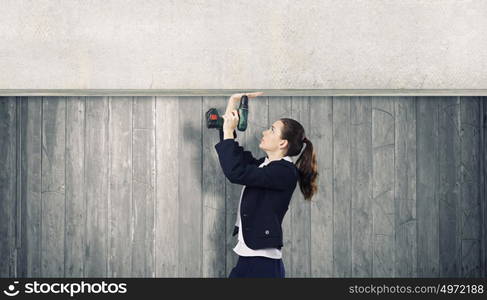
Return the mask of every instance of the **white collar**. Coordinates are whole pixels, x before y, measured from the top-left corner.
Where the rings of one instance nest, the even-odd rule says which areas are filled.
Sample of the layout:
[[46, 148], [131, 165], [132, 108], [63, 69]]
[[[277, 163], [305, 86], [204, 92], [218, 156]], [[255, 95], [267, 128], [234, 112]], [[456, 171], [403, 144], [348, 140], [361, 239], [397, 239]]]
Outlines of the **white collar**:
[[[288, 161], [291, 162], [293, 161], [291, 159], [290, 156], [286, 156], [284, 157], [280, 158], [286, 160]], [[267, 165], [270, 161], [266, 155], [264, 162], [264, 164], [265, 164]]]

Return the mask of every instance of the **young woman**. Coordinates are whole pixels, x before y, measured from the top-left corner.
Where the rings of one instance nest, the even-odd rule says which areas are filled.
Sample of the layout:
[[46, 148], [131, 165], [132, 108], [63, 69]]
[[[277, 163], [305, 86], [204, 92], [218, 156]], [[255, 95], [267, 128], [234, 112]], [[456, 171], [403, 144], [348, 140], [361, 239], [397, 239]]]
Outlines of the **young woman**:
[[[230, 182], [244, 185], [241, 193], [236, 222], [233, 235], [238, 234], [238, 242], [233, 251], [239, 255], [237, 264], [232, 270], [229, 277], [285, 277], [285, 270], [282, 260], [281, 249], [283, 245], [282, 221], [287, 210], [294, 191], [298, 181], [305, 200], [310, 200], [317, 190], [317, 167], [316, 156], [311, 142], [306, 138], [303, 126], [297, 121], [287, 118], [282, 118], [276, 121], [264, 132], [259, 148], [266, 152], [267, 156], [260, 159], [254, 158], [250, 152], [243, 149], [234, 138], [234, 131], [238, 123], [238, 114], [234, 107], [243, 94], [253, 99], [263, 93], [233, 94], [229, 100], [226, 112], [223, 116], [224, 122], [224, 138], [215, 146], [223, 172]], [[295, 165], [290, 157], [300, 155]]]

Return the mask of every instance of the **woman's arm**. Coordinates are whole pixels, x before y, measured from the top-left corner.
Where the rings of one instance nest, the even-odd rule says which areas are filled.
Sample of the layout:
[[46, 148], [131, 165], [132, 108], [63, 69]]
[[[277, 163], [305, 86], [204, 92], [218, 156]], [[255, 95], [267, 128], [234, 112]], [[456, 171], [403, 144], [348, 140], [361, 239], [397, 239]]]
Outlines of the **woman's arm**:
[[255, 162], [250, 162], [251, 157], [251, 153], [246, 151], [233, 140], [225, 140], [215, 145], [223, 172], [230, 182], [243, 185], [251, 186], [264, 187], [274, 189], [287, 189], [296, 184], [298, 176], [296, 168], [290, 167], [287, 163], [279, 161], [269, 163], [265, 168], [259, 168]]
[[225, 140], [226, 139], [234, 139], [234, 135], [233, 131], [224, 130], [224, 135], [223, 139]]

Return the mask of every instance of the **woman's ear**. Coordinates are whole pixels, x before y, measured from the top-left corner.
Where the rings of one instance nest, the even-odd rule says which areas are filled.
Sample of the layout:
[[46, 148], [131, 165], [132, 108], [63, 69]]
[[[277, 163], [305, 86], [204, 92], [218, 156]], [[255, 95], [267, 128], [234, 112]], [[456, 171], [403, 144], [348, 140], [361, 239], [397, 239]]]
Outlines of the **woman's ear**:
[[288, 141], [286, 140], [281, 140], [279, 144], [280, 149], [284, 149], [285, 148], [288, 146]]

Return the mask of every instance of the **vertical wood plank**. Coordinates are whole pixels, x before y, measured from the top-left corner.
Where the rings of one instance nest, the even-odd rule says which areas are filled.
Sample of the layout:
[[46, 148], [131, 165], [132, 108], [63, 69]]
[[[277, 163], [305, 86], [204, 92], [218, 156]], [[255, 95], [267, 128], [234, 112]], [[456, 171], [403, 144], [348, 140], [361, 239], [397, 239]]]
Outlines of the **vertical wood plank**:
[[85, 204], [85, 190], [90, 187], [85, 186], [84, 176], [85, 168], [84, 164], [85, 128], [85, 97], [68, 97], [66, 105], [66, 204], [66, 233], [65, 237], [66, 241], [65, 256], [65, 277], [83, 277], [83, 257], [85, 246], [86, 209]]
[[180, 132], [179, 157], [180, 161], [179, 168], [179, 193], [180, 197], [179, 218], [179, 228], [180, 232], [179, 247], [180, 254], [179, 259], [179, 273], [180, 277], [201, 277], [202, 251], [202, 197], [202, 176], [201, 172], [202, 168], [202, 123], [203, 119], [202, 104], [202, 97], [179, 97], [179, 114], [184, 117], [179, 120]]
[[418, 277], [439, 277], [439, 233], [438, 229], [439, 215], [439, 206], [437, 193], [438, 185], [438, 103], [442, 100], [434, 97], [418, 97], [417, 102], [417, 189], [417, 221], [418, 231], [417, 240], [418, 262]]
[[[203, 232], [202, 241], [203, 247], [202, 260], [202, 277], [227, 277], [226, 268], [226, 242], [227, 236], [225, 214], [225, 177], [221, 170], [219, 163], [218, 156], [213, 145], [219, 143], [219, 130], [206, 128], [206, 120], [203, 120], [203, 168], [202, 172], [203, 192]], [[204, 114], [210, 108], [216, 108], [225, 107], [226, 97], [203, 97], [203, 106]]]
[[483, 250], [484, 254], [484, 277], [487, 277], [487, 97], [482, 97], [483, 115], [483, 141], [482, 145], [483, 159], [483, 176], [484, 184], [483, 188], [484, 214], [484, 246]]
[[[236, 265], [238, 256], [233, 250], [238, 241], [238, 235], [233, 236], [232, 234], [236, 223], [238, 205], [242, 190], [243, 186], [231, 183], [224, 175], [220, 167], [219, 171], [225, 178], [225, 187], [226, 227], [226, 275], [228, 276], [232, 269]], [[238, 137], [242, 134], [237, 133]], [[225, 109], [224, 107], [220, 112]]]
[[155, 277], [155, 224], [154, 220], [155, 194], [155, 97], [134, 97], [133, 108], [133, 166], [133, 177], [132, 181], [133, 189], [134, 237], [132, 261], [132, 277]]
[[461, 222], [462, 244], [462, 277], [480, 277], [480, 258], [481, 224], [480, 185], [480, 165], [479, 150], [480, 132], [479, 97], [460, 97], [461, 141], [461, 214], [462, 218]]
[[373, 185], [371, 206], [373, 215], [372, 217], [373, 235], [373, 269], [372, 273], [374, 277], [394, 277], [394, 248], [395, 228], [394, 183], [395, 161], [394, 153], [395, 145], [395, 122], [394, 99], [390, 97], [374, 97], [372, 100], [372, 134], [373, 164], [372, 181]]
[[18, 268], [20, 277], [41, 277], [41, 177], [42, 113], [42, 97], [29, 97], [22, 103], [21, 108], [24, 116], [21, 136], [22, 138], [21, 144], [25, 146], [21, 150], [21, 167], [22, 189], [21, 210], [23, 214], [21, 221], [21, 245]]
[[132, 105], [133, 97], [109, 97], [109, 140], [108, 145], [109, 167], [108, 214], [109, 212], [108, 223], [109, 240], [108, 273], [108, 277], [127, 277], [131, 275], [132, 271], [132, 251], [134, 239], [133, 225], [134, 221], [132, 198]]
[[487, 189], [487, 138], [486, 134], [487, 130], [487, 97], [481, 97], [480, 101], [481, 105], [481, 118], [482, 122], [481, 131], [481, 142], [480, 147], [481, 159], [482, 163], [481, 174], [482, 178], [481, 197], [483, 205], [483, 226], [482, 224], [483, 234], [482, 233], [483, 240], [482, 247], [481, 247], [483, 255], [483, 265], [482, 263], [483, 271], [483, 277], [487, 277], [487, 195], [486, 197]]
[[108, 251], [108, 174], [108, 97], [86, 97], [85, 120], [86, 124], [85, 133], [85, 185], [90, 188], [86, 188], [86, 208], [87, 212], [86, 221], [86, 238], [84, 262], [84, 277], [107, 277]]
[[459, 270], [461, 262], [461, 239], [460, 224], [458, 220], [460, 217], [458, 208], [460, 198], [459, 183], [460, 157], [460, 106], [459, 97], [444, 97], [439, 103], [438, 138], [438, 178], [439, 182], [438, 187], [439, 215], [439, 277], [458, 277], [460, 274]]
[[[352, 245], [351, 249], [352, 269], [352, 277], [372, 277], [373, 242], [374, 240], [372, 224], [372, 150], [372, 120], [371, 97], [352, 97], [350, 104], [350, 138], [351, 156], [350, 161], [351, 171], [351, 233]], [[386, 215], [390, 210], [385, 206]]]
[[479, 257], [480, 251], [480, 241], [476, 239], [462, 239], [462, 265], [461, 270], [462, 268], [461, 277], [464, 278], [480, 278], [480, 261]]
[[333, 97], [333, 151], [334, 155], [333, 160], [334, 185], [333, 194], [333, 251], [334, 259], [333, 272], [334, 277], [352, 277], [351, 242], [351, 172], [351, 161], [350, 113], [351, 97]]
[[155, 214], [156, 227], [155, 231], [156, 237], [155, 253], [156, 267], [156, 277], [178, 277], [179, 247], [179, 197], [178, 193], [179, 189], [179, 165], [182, 159], [179, 150], [180, 135], [179, 124], [179, 107], [180, 103], [178, 97], [158, 97], [156, 99], [156, 126], [155, 131], [156, 141], [155, 145], [156, 155], [156, 216]]
[[[311, 203], [311, 247], [310, 251], [311, 259], [311, 277], [333, 277], [333, 130], [333, 97], [310, 97], [310, 127], [308, 137], [313, 144], [316, 153], [318, 165], [318, 190]], [[296, 191], [300, 192], [298, 185]]]
[[[291, 277], [309, 277], [311, 273], [310, 257], [311, 229], [310, 203], [308, 200], [304, 200], [304, 197], [298, 186], [296, 192], [293, 196], [293, 201], [291, 201], [290, 206], [292, 207], [291, 212], [291, 225], [293, 229], [292, 240], [292, 249], [291, 254], [292, 260]], [[299, 122], [303, 126], [306, 136], [310, 131], [310, 126], [309, 97], [292, 97], [292, 118]]]
[[16, 213], [15, 215], [16, 203], [16, 144], [17, 146], [16, 127], [17, 120], [16, 113], [16, 97], [0, 97], [0, 168], [0, 278], [14, 277], [13, 267], [11, 259], [15, 248], [16, 233], [15, 229]]
[[20, 251], [21, 247], [22, 229], [22, 174], [22, 152], [24, 147], [22, 138], [24, 122], [23, 102], [27, 101], [28, 97], [16, 97], [16, 175], [15, 173], [16, 181], [16, 194], [15, 207], [12, 213], [15, 217], [15, 248], [11, 256], [11, 275], [13, 270], [13, 277], [19, 277], [19, 272], [18, 265], [21, 260]]
[[[291, 225], [292, 207], [291, 203], [297, 201], [296, 195], [301, 192], [299, 191], [299, 182], [291, 200], [291, 202], [285, 215], [282, 222], [283, 238], [283, 247], [281, 248], [283, 265], [284, 264], [286, 278], [294, 276], [292, 272], [293, 268], [292, 261], [293, 242], [292, 235], [293, 229]], [[271, 127], [271, 124], [281, 118], [290, 118], [292, 113], [292, 97], [268, 97], [267, 101], [268, 103], [268, 119], [267, 128]], [[291, 157], [294, 163], [299, 157]], [[262, 154], [261, 158], [266, 156], [266, 152], [260, 152]], [[257, 104], [251, 107], [257, 107]]]
[[66, 97], [46, 97], [43, 102], [42, 137], [42, 203], [41, 201], [42, 223], [41, 238], [42, 276], [49, 277], [64, 277], [64, 241], [65, 219], [65, 137]]
[[416, 97], [398, 97], [395, 100], [395, 147], [394, 159], [395, 165], [394, 171], [395, 225], [396, 238], [395, 241], [395, 277], [417, 277], [417, 240], [416, 195]]
[[154, 112], [155, 104], [155, 97], [151, 96], [138, 96], [134, 97], [133, 110], [133, 117], [134, 119], [133, 124], [134, 128], [139, 129], [143, 129], [154, 130], [155, 120], [155, 110]]

